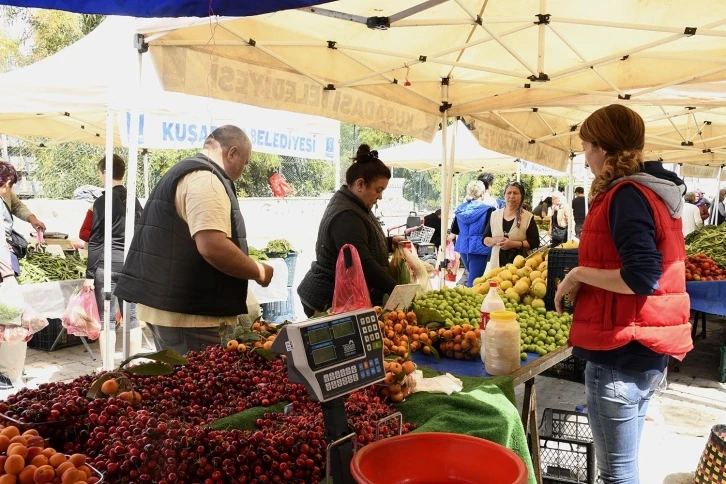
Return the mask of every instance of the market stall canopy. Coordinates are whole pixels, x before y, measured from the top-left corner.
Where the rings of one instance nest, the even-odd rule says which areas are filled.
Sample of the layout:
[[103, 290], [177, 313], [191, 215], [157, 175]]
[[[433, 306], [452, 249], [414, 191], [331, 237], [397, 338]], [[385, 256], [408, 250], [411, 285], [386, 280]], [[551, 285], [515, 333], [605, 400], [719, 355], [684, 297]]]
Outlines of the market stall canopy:
[[140, 112], [140, 133], [138, 145], [143, 148], [198, 148], [216, 125], [231, 123], [239, 126], [249, 133], [255, 151], [307, 158], [335, 160], [339, 155], [340, 122], [326, 118], [296, 113], [289, 113], [186, 94], [164, 91], [150, 58], [143, 56], [140, 91], [131, 88], [139, 80], [139, 58], [131, 43], [134, 19], [122, 17], [110, 17], [86, 37], [56, 54], [29, 66], [0, 75], [0, 132], [20, 137], [33, 136], [50, 138], [46, 145], [70, 141], [80, 141], [105, 145], [106, 114], [108, 107], [118, 112], [114, 141], [115, 146], [127, 146], [131, 119], [129, 113], [134, 95]]
[[51, 9], [88, 14], [118, 15], [148, 18], [153, 17], [206, 17], [215, 15], [238, 16], [248, 16], [288, 9], [315, 5], [323, 2], [312, 0], [267, 0], [263, 2], [257, 1], [222, 0], [198, 0], [181, 2], [177, 0], [162, 0], [158, 1], [134, 0], [4, 0], [4, 4], [12, 6]]
[[474, 123], [480, 144], [488, 149], [565, 171], [570, 151], [580, 149], [577, 128], [588, 114], [600, 106], [620, 102], [639, 110], [648, 121], [648, 148], [671, 158], [703, 164], [726, 157], [726, 131], [723, 82], [726, 78], [726, 3], [721, 0], [655, 2], [558, 0], [401, 0], [397, 2], [344, 0], [314, 7], [246, 18], [220, 18], [216, 23], [191, 19], [139, 21], [139, 32], [145, 35], [165, 89], [319, 115], [432, 141], [443, 111]]
[[[453, 144], [454, 157], [453, 172], [458, 173], [472, 172], [511, 173], [516, 172], [518, 160], [513, 157], [490, 151], [482, 147], [472, 133], [464, 123], [460, 121], [454, 126], [450, 126], [447, 133], [448, 140], [447, 145], [450, 150]], [[442, 131], [438, 130], [431, 143], [423, 141], [416, 141], [406, 144], [379, 150], [379, 158], [390, 167], [397, 167], [415, 170], [439, 170], [442, 162]]]

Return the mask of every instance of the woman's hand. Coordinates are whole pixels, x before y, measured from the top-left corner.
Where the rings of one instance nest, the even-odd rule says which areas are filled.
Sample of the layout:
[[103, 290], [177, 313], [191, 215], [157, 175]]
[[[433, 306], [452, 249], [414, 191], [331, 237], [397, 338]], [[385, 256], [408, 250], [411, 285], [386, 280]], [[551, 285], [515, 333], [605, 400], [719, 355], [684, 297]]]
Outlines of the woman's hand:
[[454, 242], [457, 236], [455, 235], [457, 234], [449, 234], [447, 237], [447, 242]]
[[395, 246], [407, 241], [407, 240], [405, 236], [397, 235], [392, 237], [392, 244], [395, 248]]
[[558, 314], [563, 315], [562, 300], [567, 295], [572, 305], [575, 303], [577, 296], [582, 284], [577, 277], [579, 266], [571, 270], [565, 278], [559, 283], [555, 296], [555, 308]]
[[518, 250], [523, 248], [523, 242], [521, 241], [509, 239], [510, 238], [501, 237], [502, 240], [498, 243], [500, 247], [505, 250]]
[[82, 290], [83, 291], [90, 292], [94, 290], [94, 280], [92, 279], [85, 279], [83, 283]]

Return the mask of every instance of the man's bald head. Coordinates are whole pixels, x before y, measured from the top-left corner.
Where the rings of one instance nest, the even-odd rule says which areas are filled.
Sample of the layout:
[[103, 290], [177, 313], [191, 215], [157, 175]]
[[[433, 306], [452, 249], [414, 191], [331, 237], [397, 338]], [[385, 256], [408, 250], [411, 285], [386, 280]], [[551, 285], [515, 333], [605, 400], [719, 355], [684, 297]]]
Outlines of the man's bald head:
[[240, 178], [245, 167], [249, 161], [252, 151], [252, 146], [250, 141], [246, 134], [238, 127], [231, 125], [225, 125], [217, 128], [209, 135], [205, 141], [204, 148], [217, 163], [221, 164], [225, 171], [232, 180], [236, 180]]

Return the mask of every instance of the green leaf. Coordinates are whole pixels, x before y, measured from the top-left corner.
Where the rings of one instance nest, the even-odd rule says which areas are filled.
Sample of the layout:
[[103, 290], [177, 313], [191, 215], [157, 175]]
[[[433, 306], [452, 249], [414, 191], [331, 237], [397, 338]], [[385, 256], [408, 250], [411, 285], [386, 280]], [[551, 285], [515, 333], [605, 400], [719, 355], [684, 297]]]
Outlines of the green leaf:
[[260, 341], [264, 339], [261, 335], [255, 332], [248, 332], [250, 333], [245, 333], [237, 337], [237, 339], [244, 343], [258, 341]]
[[141, 363], [141, 364], [131, 367], [126, 368], [125, 371], [132, 374], [139, 375], [155, 376], [166, 375], [173, 373], [173, 368], [167, 364], [159, 363]]
[[414, 307], [414, 313], [416, 314], [418, 325], [425, 325], [432, 322], [444, 322], [446, 318], [437, 310], [428, 308]]
[[188, 364], [188, 360], [180, 354], [171, 348], [168, 348], [160, 351], [149, 353], [141, 353], [131, 356], [122, 362], [119, 366], [120, 369], [135, 359], [142, 358], [169, 364], [172, 365], [184, 365]]
[[431, 322], [433, 323], [428, 323], [426, 326], [427, 331], [436, 331], [442, 327], [443, 325], [442, 323], [438, 322]]
[[262, 348], [257, 348], [252, 350], [269, 361], [274, 359], [278, 357], [279, 355], [268, 350], [266, 350]]
[[251, 331], [251, 328], [253, 323], [249, 315], [244, 315], [239, 315], [237, 319], [238, 319], [238, 325], [235, 329], [235, 338], [238, 331], [240, 334]]
[[430, 348], [431, 352], [431, 353], [435, 358], [438, 363], [440, 361], [440, 357], [439, 353], [435, 347], [431, 344], [426, 345]]
[[401, 383], [405, 378], [406, 376], [406, 372], [404, 371], [402, 371], [397, 374], [394, 375], [397, 383]]
[[228, 331], [226, 323], [224, 321], [220, 321], [219, 326], [219, 334], [221, 341], [222, 346], [226, 346], [227, 343], [230, 339], [228, 335]]
[[106, 395], [101, 392], [101, 388], [104, 383], [108, 380], [118, 377], [120, 375], [117, 373], [111, 372], [103, 375], [96, 380], [92, 385], [86, 394], [86, 398], [93, 400], [97, 398], [102, 398]]

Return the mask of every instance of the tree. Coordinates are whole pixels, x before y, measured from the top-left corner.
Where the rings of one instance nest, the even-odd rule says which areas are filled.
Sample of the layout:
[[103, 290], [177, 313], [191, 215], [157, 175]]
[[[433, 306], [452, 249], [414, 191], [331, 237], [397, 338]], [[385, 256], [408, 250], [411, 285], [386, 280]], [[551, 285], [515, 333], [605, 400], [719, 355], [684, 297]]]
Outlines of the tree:
[[18, 34], [12, 37], [5, 33], [0, 35], [0, 70], [4, 72], [36, 62], [59, 51], [77, 41], [97, 27], [105, 17], [101, 15], [84, 15], [54, 10], [11, 7], [1, 7], [0, 12], [0, 22], [6, 26], [12, 24], [17, 27]]

